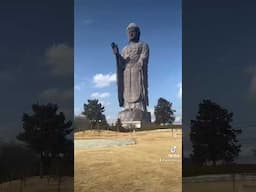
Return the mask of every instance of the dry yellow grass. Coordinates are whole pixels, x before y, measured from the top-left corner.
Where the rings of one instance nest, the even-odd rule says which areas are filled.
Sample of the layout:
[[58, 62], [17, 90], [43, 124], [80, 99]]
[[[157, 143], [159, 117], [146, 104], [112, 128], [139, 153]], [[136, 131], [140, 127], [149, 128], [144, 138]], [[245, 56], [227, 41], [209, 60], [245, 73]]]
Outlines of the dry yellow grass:
[[228, 191], [237, 192], [255, 192], [256, 190], [256, 178], [254, 175], [238, 174], [233, 175], [229, 174], [230, 175], [226, 174], [227, 175], [207, 175], [191, 177], [185, 178], [182, 186], [183, 190], [183, 192], [205, 192], [203, 191], [212, 192], [230, 192]]
[[222, 182], [211, 182], [193, 183], [184, 183], [182, 186], [184, 192], [205, 192], [203, 191], [212, 192], [217, 192], [215, 191], [222, 192], [226, 192], [233, 191], [233, 183], [229, 181], [226, 181]]
[[217, 192], [215, 191], [222, 192], [227, 192], [231, 191], [238, 192], [255, 192], [256, 190], [256, 186], [255, 181], [234, 181], [236, 182], [228, 181], [221, 181], [215, 182], [211, 182], [190, 183], [184, 183], [182, 186], [184, 192], [206, 192], [204, 191], [211, 192]]
[[[51, 179], [49, 183], [48, 182], [47, 178], [40, 179], [39, 177], [32, 177], [26, 179], [25, 186], [20, 180], [16, 180], [0, 184], [0, 192], [58, 192], [58, 182], [55, 180]], [[63, 177], [61, 183], [60, 188], [60, 192], [69, 192], [74, 191], [74, 183], [73, 185], [74, 179], [70, 177]]]
[[[171, 130], [167, 130], [163, 132], [152, 131], [131, 133], [118, 133], [109, 131], [105, 131], [100, 133], [93, 131], [75, 134], [75, 139], [109, 138], [114, 139], [133, 138], [137, 141], [135, 145], [119, 146], [105, 148], [75, 149], [75, 191], [78, 192], [164, 192], [168, 191], [173, 192], [181, 192], [181, 130], [175, 130], [173, 134]], [[177, 155], [180, 157], [168, 157], [171, 146], [177, 146]]]

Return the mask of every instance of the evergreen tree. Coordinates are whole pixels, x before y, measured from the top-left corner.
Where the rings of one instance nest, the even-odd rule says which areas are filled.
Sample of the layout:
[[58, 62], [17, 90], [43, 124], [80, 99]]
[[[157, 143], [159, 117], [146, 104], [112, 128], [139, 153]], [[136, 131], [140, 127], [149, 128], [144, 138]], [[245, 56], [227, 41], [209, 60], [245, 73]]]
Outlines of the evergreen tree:
[[215, 166], [218, 160], [226, 163], [232, 162], [239, 154], [241, 145], [238, 144], [237, 135], [241, 133], [241, 130], [232, 129], [231, 124], [233, 117], [233, 113], [232, 113], [209, 100], [203, 100], [203, 102], [199, 104], [199, 110], [195, 120], [191, 120], [191, 127], [190, 138], [192, 142], [193, 152], [191, 155], [193, 161], [201, 165], [211, 162]]
[[24, 142], [28, 144], [28, 146], [32, 149], [37, 153], [40, 154], [40, 176], [42, 177], [43, 166], [47, 164], [48, 165], [51, 159], [55, 158], [62, 154], [66, 153], [66, 148], [70, 143], [66, 136], [70, 134], [74, 130], [71, 128], [72, 122], [70, 121], [66, 121], [64, 113], [57, 113], [58, 107], [56, 104], [50, 104], [45, 105], [33, 104], [32, 107], [33, 114], [30, 115], [26, 113], [24, 113], [22, 118], [24, 131], [17, 135], [17, 139]]
[[156, 104], [154, 112], [155, 116], [155, 123], [158, 124], [167, 124], [165, 123], [171, 124], [173, 123], [175, 119], [174, 114], [175, 110], [172, 110], [172, 103], [171, 103], [167, 100], [163, 98], [159, 98], [158, 101], [157, 106]]
[[93, 129], [103, 127], [108, 127], [107, 121], [105, 115], [103, 114], [105, 110], [104, 106], [96, 99], [92, 100], [88, 100], [88, 104], [84, 104], [84, 112], [82, 114], [86, 116], [90, 121]]

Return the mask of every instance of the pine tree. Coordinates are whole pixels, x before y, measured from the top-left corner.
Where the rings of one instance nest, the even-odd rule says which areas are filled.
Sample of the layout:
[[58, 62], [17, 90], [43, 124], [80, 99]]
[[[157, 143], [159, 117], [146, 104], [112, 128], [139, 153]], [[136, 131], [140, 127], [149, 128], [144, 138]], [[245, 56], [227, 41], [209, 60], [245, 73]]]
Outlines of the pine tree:
[[103, 114], [105, 110], [104, 106], [96, 99], [92, 100], [88, 100], [88, 104], [84, 104], [84, 112], [82, 114], [86, 116], [90, 121], [93, 129], [97, 128], [104, 127], [108, 126], [106, 118], [104, 114]]
[[195, 120], [191, 120], [191, 127], [190, 138], [192, 142], [193, 152], [191, 155], [193, 161], [201, 165], [211, 162], [215, 166], [218, 160], [226, 163], [232, 162], [239, 154], [241, 145], [238, 144], [237, 135], [241, 133], [241, 130], [236, 130], [231, 127], [231, 123], [233, 118], [233, 113], [229, 112], [215, 103], [209, 100], [203, 100], [203, 102], [199, 104], [199, 110]]
[[67, 137], [73, 130], [71, 121], [66, 121], [65, 116], [63, 112], [57, 113], [58, 108], [59, 107], [55, 104], [50, 103], [46, 105], [33, 104], [32, 107], [33, 114], [30, 115], [26, 113], [24, 113], [22, 118], [24, 131], [17, 135], [17, 139], [26, 143], [27, 143], [30, 148], [40, 155], [41, 164], [40, 169], [40, 174], [42, 178], [43, 164], [49, 163], [50, 160], [57, 157], [62, 153], [63, 155], [66, 151], [66, 147], [70, 144], [70, 140], [67, 139]]
[[158, 124], [164, 124], [169, 123], [167, 124], [172, 124], [175, 119], [174, 114], [175, 110], [172, 110], [172, 103], [171, 103], [167, 100], [163, 98], [159, 98], [158, 101], [157, 106], [156, 104], [154, 112], [155, 116], [155, 123]]

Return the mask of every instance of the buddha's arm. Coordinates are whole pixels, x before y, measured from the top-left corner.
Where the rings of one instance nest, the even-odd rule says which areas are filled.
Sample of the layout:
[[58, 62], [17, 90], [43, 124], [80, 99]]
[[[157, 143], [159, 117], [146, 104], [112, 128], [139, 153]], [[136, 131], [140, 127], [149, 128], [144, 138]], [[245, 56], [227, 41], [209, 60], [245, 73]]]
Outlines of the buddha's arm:
[[116, 57], [116, 61], [119, 68], [124, 68], [126, 61], [123, 56], [123, 52], [125, 51], [122, 51], [122, 56], [119, 52], [119, 50], [117, 44], [115, 44], [114, 41], [111, 45], [113, 52]]

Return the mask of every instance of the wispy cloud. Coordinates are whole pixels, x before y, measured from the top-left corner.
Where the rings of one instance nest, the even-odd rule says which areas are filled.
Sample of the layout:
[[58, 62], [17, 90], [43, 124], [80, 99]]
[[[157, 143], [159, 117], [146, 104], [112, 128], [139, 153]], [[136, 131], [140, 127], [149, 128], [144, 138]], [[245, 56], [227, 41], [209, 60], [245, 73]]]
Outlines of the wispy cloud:
[[78, 91], [82, 90], [81, 89], [81, 85], [75, 85], [74, 89]]
[[76, 91], [80, 91], [84, 89], [85, 89], [86, 84], [88, 84], [88, 82], [86, 82], [83, 80], [84, 81], [77, 82], [74, 87], [74, 88]]
[[6, 71], [0, 71], [0, 80], [3, 81], [7, 81], [14, 80], [15, 79], [14, 75], [10, 72]]
[[106, 87], [110, 86], [111, 83], [116, 82], [116, 75], [115, 73], [111, 74], [112, 73], [107, 74], [103, 74], [99, 73], [99, 74], [94, 75], [93, 80], [93, 84], [94, 82], [95, 87], [100, 88]]
[[90, 19], [91, 18], [87, 18], [83, 20], [83, 23], [86, 25], [90, 25], [94, 23], [94, 20]]
[[51, 72], [55, 75], [62, 75], [73, 74], [73, 48], [72, 48], [65, 44], [55, 44], [53, 45], [47, 49], [45, 55], [47, 64], [50, 66]]
[[90, 95], [90, 96], [94, 98], [105, 98], [110, 96], [110, 93], [108, 92], [101, 93], [97, 92], [95, 92]]
[[73, 89], [59, 90], [61, 89], [54, 88], [50, 88], [52, 89], [47, 89], [40, 93], [39, 97], [42, 101], [53, 102], [59, 103], [60, 102], [64, 103], [65, 102], [71, 102], [69, 101], [73, 100]]
[[181, 82], [177, 84], [178, 88], [178, 98], [181, 99], [182, 97], [182, 83]]

